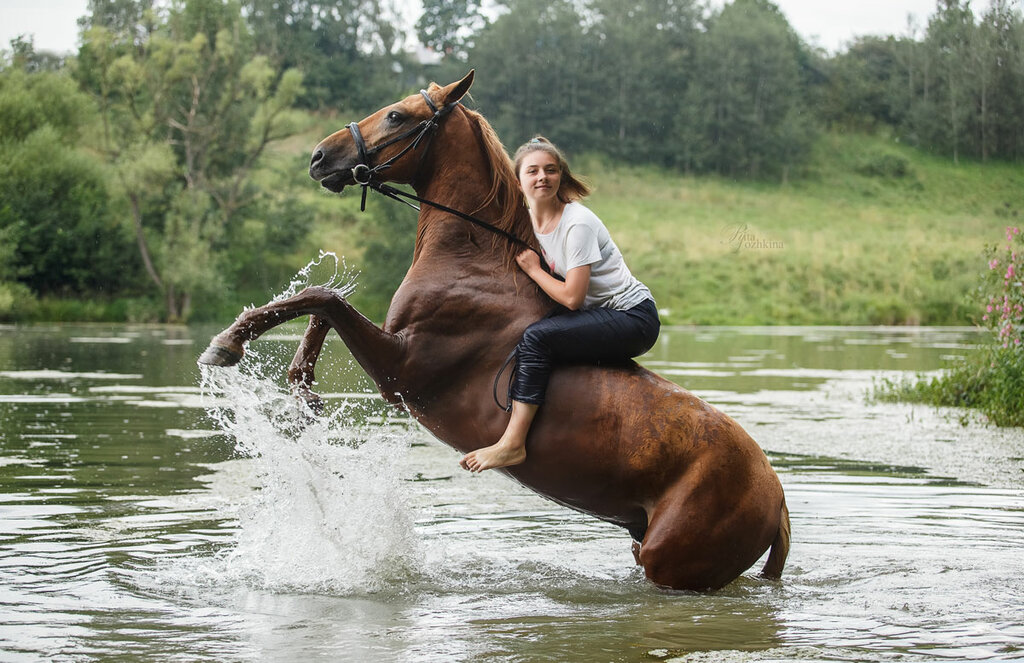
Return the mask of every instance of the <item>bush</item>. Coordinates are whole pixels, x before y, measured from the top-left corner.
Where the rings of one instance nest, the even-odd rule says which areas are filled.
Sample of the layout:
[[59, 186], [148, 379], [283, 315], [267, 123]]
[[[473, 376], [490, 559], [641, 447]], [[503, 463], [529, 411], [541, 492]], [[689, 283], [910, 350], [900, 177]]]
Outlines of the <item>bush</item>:
[[987, 251], [988, 267], [977, 290], [985, 312], [981, 315], [981, 323], [990, 333], [987, 342], [976, 354], [937, 377], [903, 382], [884, 381], [875, 391], [875, 397], [881, 400], [919, 402], [940, 406], [977, 408], [993, 423], [1000, 426], [1024, 426], [1024, 285], [1021, 280], [1020, 263], [1024, 255], [1024, 238], [1019, 227], [1006, 227], [1005, 246], [992, 246]]
[[8, 282], [0, 281], [0, 321], [13, 321], [16, 317], [19, 310], [24, 308], [27, 302], [32, 302], [34, 299], [30, 290], [22, 284], [14, 282]]

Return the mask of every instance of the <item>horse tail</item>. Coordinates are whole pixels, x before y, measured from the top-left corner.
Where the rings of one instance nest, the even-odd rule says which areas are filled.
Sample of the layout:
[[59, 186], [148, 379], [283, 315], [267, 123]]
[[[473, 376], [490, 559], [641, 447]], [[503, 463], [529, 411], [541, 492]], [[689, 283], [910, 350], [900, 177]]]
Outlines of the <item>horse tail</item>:
[[780, 578], [788, 556], [790, 545], [791, 529], [789, 512], [783, 497], [779, 528], [770, 549], [769, 555], [760, 575], [776, 581]]

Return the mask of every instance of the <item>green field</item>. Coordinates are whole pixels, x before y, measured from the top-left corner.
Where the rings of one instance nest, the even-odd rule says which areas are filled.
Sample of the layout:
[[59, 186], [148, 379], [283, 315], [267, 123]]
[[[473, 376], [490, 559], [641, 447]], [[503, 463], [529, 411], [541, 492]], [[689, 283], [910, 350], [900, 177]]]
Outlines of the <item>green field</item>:
[[[982, 247], [1000, 241], [1005, 225], [1018, 225], [1024, 205], [1024, 167], [1004, 164], [954, 163], [900, 145], [881, 136], [832, 134], [822, 136], [811, 166], [785, 183], [758, 183], [692, 176], [650, 167], [631, 167], [581, 155], [572, 159], [574, 170], [595, 186], [588, 203], [606, 223], [635, 274], [651, 287], [668, 324], [764, 325], [970, 324], [978, 310], [969, 298], [984, 267]], [[357, 214], [358, 195], [354, 189], [340, 199], [318, 192], [309, 184], [319, 214], [305, 250], [321, 248], [339, 253], [367, 279], [379, 269], [364, 261], [360, 238], [377, 232], [372, 216], [392, 201], [376, 201], [368, 217]], [[364, 290], [353, 298], [377, 317], [386, 309], [386, 282], [375, 293]], [[404, 209], [395, 212], [412, 225], [414, 212]]]

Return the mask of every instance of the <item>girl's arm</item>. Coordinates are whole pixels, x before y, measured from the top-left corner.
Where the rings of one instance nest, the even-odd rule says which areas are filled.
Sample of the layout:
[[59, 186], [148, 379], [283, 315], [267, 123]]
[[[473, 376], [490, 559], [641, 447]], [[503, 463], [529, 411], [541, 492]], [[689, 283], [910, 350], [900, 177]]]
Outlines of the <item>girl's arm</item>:
[[591, 265], [586, 265], [570, 269], [567, 274], [564, 282], [558, 280], [545, 271], [541, 266], [538, 254], [531, 250], [525, 250], [518, 255], [516, 259], [521, 269], [533, 280], [538, 284], [551, 299], [571, 310], [577, 310], [581, 308], [588, 289], [591, 270]]

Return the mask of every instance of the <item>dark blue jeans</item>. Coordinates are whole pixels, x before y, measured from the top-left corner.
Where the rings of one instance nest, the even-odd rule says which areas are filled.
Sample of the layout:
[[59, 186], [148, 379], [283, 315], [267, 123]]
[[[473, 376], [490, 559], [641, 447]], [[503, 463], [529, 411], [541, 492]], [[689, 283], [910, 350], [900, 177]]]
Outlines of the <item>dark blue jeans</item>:
[[641, 355], [651, 348], [658, 338], [660, 323], [655, 303], [648, 299], [632, 308], [624, 311], [602, 308], [565, 312], [545, 318], [529, 326], [516, 348], [517, 367], [512, 386], [512, 398], [520, 402], [539, 405], [543, 403], [550, 374], [555, 363], [595, 363], [607, 361], [622, 361]]

